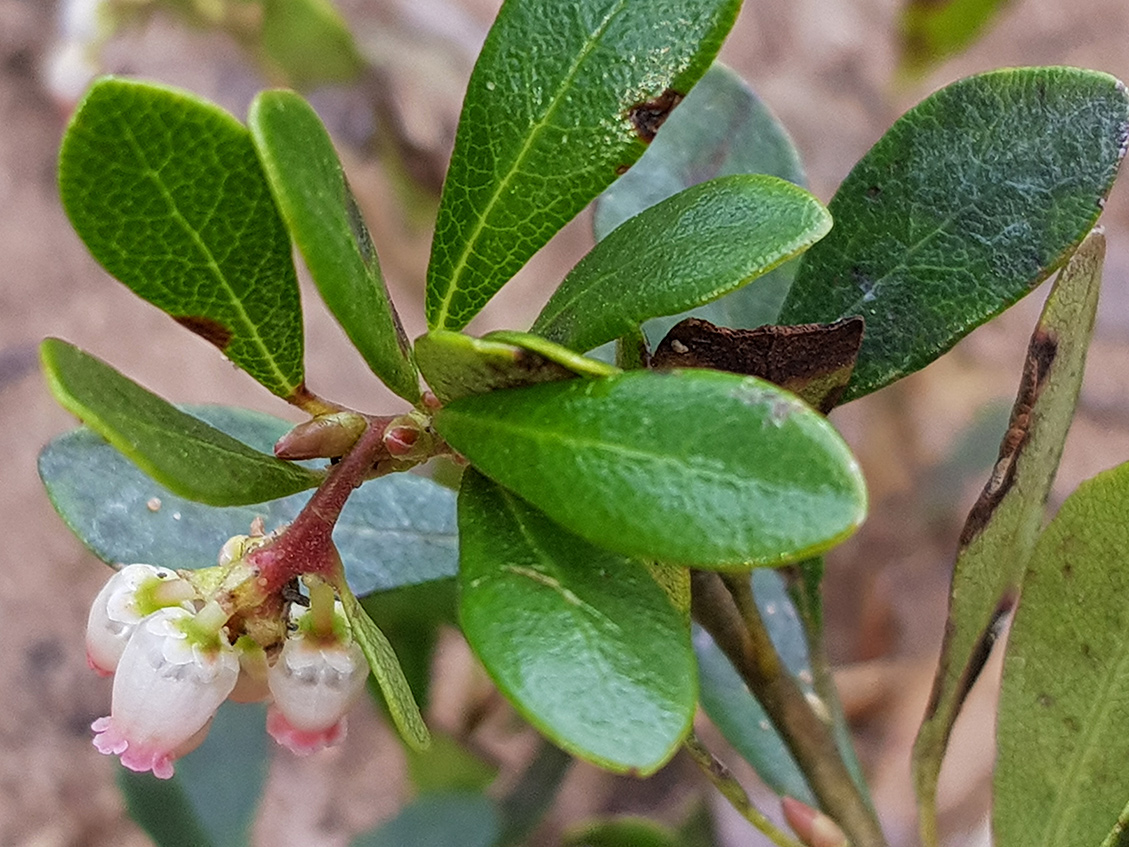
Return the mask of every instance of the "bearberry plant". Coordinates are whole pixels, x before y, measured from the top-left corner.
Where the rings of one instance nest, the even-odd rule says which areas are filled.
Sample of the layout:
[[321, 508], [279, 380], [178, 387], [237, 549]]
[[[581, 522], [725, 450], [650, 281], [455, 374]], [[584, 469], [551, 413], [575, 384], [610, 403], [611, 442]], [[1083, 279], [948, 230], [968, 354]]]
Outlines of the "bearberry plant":
[[[162, 843], [238, 843], [253, 802], [262, 750], [247, 751], [248, 720], [216, 711], [225, 700], [266, 702], [269, 735], [299, 754], [337, 743], [370, 669], [391, 719], [410, 751], [432, 743], [416, 701], [427, 694], [419, 644], [389, 598], [457, 580], [458, 624], [479, 661], [511, 704], [556, 747], [615, 772], [651, 775], [683, 747], [728, 799], [777, 844], [885, 844], [851, 749], [821, 646], [821, 554], [853, 534], [868, 508], [861, 471], [826, 414], [924, 366], [1060, 270], [1034, 334], [999, 459], [960, 537], [944, 656], [914, 758], [925, 841], [937, 843], [933, 796], [946, 742], [958, 709], [1024, 589], [1008, 647], [993, 820], [998, 845], [1117, 843], [1120, 811], [1129, 797], [1124, 583], [1129, 465], [1084, 484], [1043, 532], [1044, 507], [1077, 396], [1097, 300], [1104, 241], [1094, 228], [1129, 138], [1129, 96], [1111, 76], [1072, 68], [1017, 68], [966, 79], [935, 93], [900, 119], [856, 166], [826, 208], [803, 188], [802, 168], [785, 134], [739, 78], [712, 62], [739, 9], [739, 0], [506, 0], [472, 73], [438, 212], [423, 305], [429, 332], [410, 342], [388, 297], [373, 244], [323, 124], [299, 94], [283, 89], [260, 93], [244, 124], [212, 104], [157, 84], [103, 77], [83, 97], [64, 136], [58, 167], [62, 202], [78, 235], [108, 272], [218, 349], [259, 384], [309, 416], [298, 426], [236, 408], [179, 408], [61, 339], [44, 341], [41, 358], [54, 395], [86, 425], [44, 448], [40, 471], [56, 509], [96, 555], [117, 568], [91, 609], [86, 650], [93, 669], [114, 676], [111, 714], [95, 722], [95, 745], [131, 770], [186, 781], [180, 793], [125, 779], [135, 813]], [[295, 245], [322, 297], [370, 369], [404, 402], [395, 410], [348, 409], [306, 383]], [[465, 327], [539, 248], [595, 199], [597, 244], [564, 278], [529, 329], [467, 335]], [[698, 705], [784, 801], [793, 836], [769, 823], [691, 729]], [[214, 718], [230, 753], [220, 807], [193, 805], [193, 756]], [[684, 843], [678, 835], [624, 821], [592, 824], [574, 843]], [[529, 827], [480, 796], [492, 810], [459, 843], [515, 844]], [[440, 467], [451, 488], [410, 470]]]

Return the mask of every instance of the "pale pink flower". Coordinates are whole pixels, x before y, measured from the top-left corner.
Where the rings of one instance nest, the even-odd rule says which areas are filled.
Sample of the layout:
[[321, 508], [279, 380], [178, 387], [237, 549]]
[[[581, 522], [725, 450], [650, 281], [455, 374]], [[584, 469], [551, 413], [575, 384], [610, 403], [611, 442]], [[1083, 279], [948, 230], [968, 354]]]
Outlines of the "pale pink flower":
[[113, 673], [132, 633], [141, 620], [158, 609], [167, 606], [179, 606], [191, 611], [193, 607], [185, 598], [193, 594], [195, 590], [172, 570], [147, 564], [129, 564], [114, 573], [96, 596], [89, 612], [86, 635], [87, 664], [101, 675], [107, 676]]
[[172, 761], [197, 746], [215, 711], [232, 690], [239, 675], [239, 661], [221, 629], [204, 637], [193, 629], [194, 615], [185, 609], [174, 607], [157, 610], [136, 626], [119, 661], [114, 680], [111, 715], [95, 721], [92, 727], [97, 733], [93, 743], [103, 753], [119, 755], [123, 766], [136, 771], [152, 771], [158, 778], [170, 778], [173, 773]]
[[268, 680], [274, 702], [268, 711], [267, 730], [276, 741], [299, 755], [305, 755], [335, 744], [344, 738], [346, 730], [346, 713], [363, 689], [368, 670], [366, 659], [356, 641], [313, 637], [300, 629], [288, 638], [279, 656], [268, 672]]

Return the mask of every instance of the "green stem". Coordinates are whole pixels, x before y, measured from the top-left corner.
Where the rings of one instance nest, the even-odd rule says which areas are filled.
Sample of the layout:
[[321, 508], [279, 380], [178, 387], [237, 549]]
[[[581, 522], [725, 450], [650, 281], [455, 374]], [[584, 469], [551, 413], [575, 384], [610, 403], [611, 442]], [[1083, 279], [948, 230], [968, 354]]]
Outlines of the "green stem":
[[755, 605], [747, 573], [722, 576], [712, 572], [692, 571], [692, 612], [694, 617], [715, 640], [763, 707], [806, 778], [821, 807], [844, 830], [854, 847], [885, 847], [886, 842], [873, 811], [853, 780], [842, 758], [830, 726], [817, 715], [781, 661]]
[[684, 742], [684, 748], [711, 781], [715, 787], [739, 813], [778, 847], [804, 847], [804, 845], [779, 828], [752, 803], [747, 793], [725, 765], [712, 754], [701, 742], [695, 734], [691, 733]]

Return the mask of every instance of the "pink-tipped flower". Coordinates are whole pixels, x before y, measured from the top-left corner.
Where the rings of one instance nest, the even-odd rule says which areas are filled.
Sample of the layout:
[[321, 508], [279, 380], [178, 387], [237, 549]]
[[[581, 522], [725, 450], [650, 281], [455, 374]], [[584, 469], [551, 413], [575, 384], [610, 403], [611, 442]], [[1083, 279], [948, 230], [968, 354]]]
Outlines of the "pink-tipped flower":
[[195, 593], [195, 589], [171, 570], [147, 564], [129, 564], [115, 572], [95, 598], [88, 617], [86, 637], [87, 660], [91, 668], [105, 676], [113, 673], [132, 633], [141, 620], [162, 607], [179, 606], [191, 611], [192, 607], [188, 601]]
[[159, 609], [136, 626], [118, 663], [113, 688], [111, 716], [97, 719], [91, 726], [97, 733], [93, 743], [102, 753], [119, 755], [123, 766], [136, 771], [149, 771], [162, 780], [173, 775], [172, 760], [192, 750], [203, 738], [204, 732], [215, 712], [234, 687], [239, 674], [239, 662], [221, 627], [225, 617], [209, 605], [197, 615], [178, 607]]
[[[346, 730], [346, 713], [361, 692], [368, 673], [368, 666], [360, 646], [347, 635], [341, 635], [344, 626], [336, 626], [337, 633], [321, 636], [312, 633], [300, 624], [298, 630], [289, 637], [276, 661], [268, 671], [268, 682], [274, 702], [268, 711], [267, 730], [275, 740], [296, 754], [305, 755], [335, 744], [344, 738]], [[343, 615], [338, 622], [343, 625]]]

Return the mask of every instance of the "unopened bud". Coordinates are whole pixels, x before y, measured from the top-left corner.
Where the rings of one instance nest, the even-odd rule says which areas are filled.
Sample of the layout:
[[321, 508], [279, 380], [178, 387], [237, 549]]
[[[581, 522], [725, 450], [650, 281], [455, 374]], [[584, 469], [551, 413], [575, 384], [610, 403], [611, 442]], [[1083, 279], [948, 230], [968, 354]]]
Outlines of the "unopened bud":
[[343, 455], [354, 445], [366, 428], [366, 419], [354, 412], [337, 412], [318, 416], [298, 425], [281, 437], [275, 445], [274, 452], [278, 458], [289, 460], [299, 460], [321, 458], [335, 458]]
[[782, 808], [784, 818], [801, 841], [809, 847], [848, 847], [849, 842], [842, 830], [830, 817], [800, 801], [790, 797], [783, 797]]
[[429, 429], [429, 418], [417, 412], [412, 412], [396, 418], [389, 423], [383, 435], [384, 444], [390, 455], [397, 459], [423, 461], [430, 457], [430, 452], [436, 440]]

